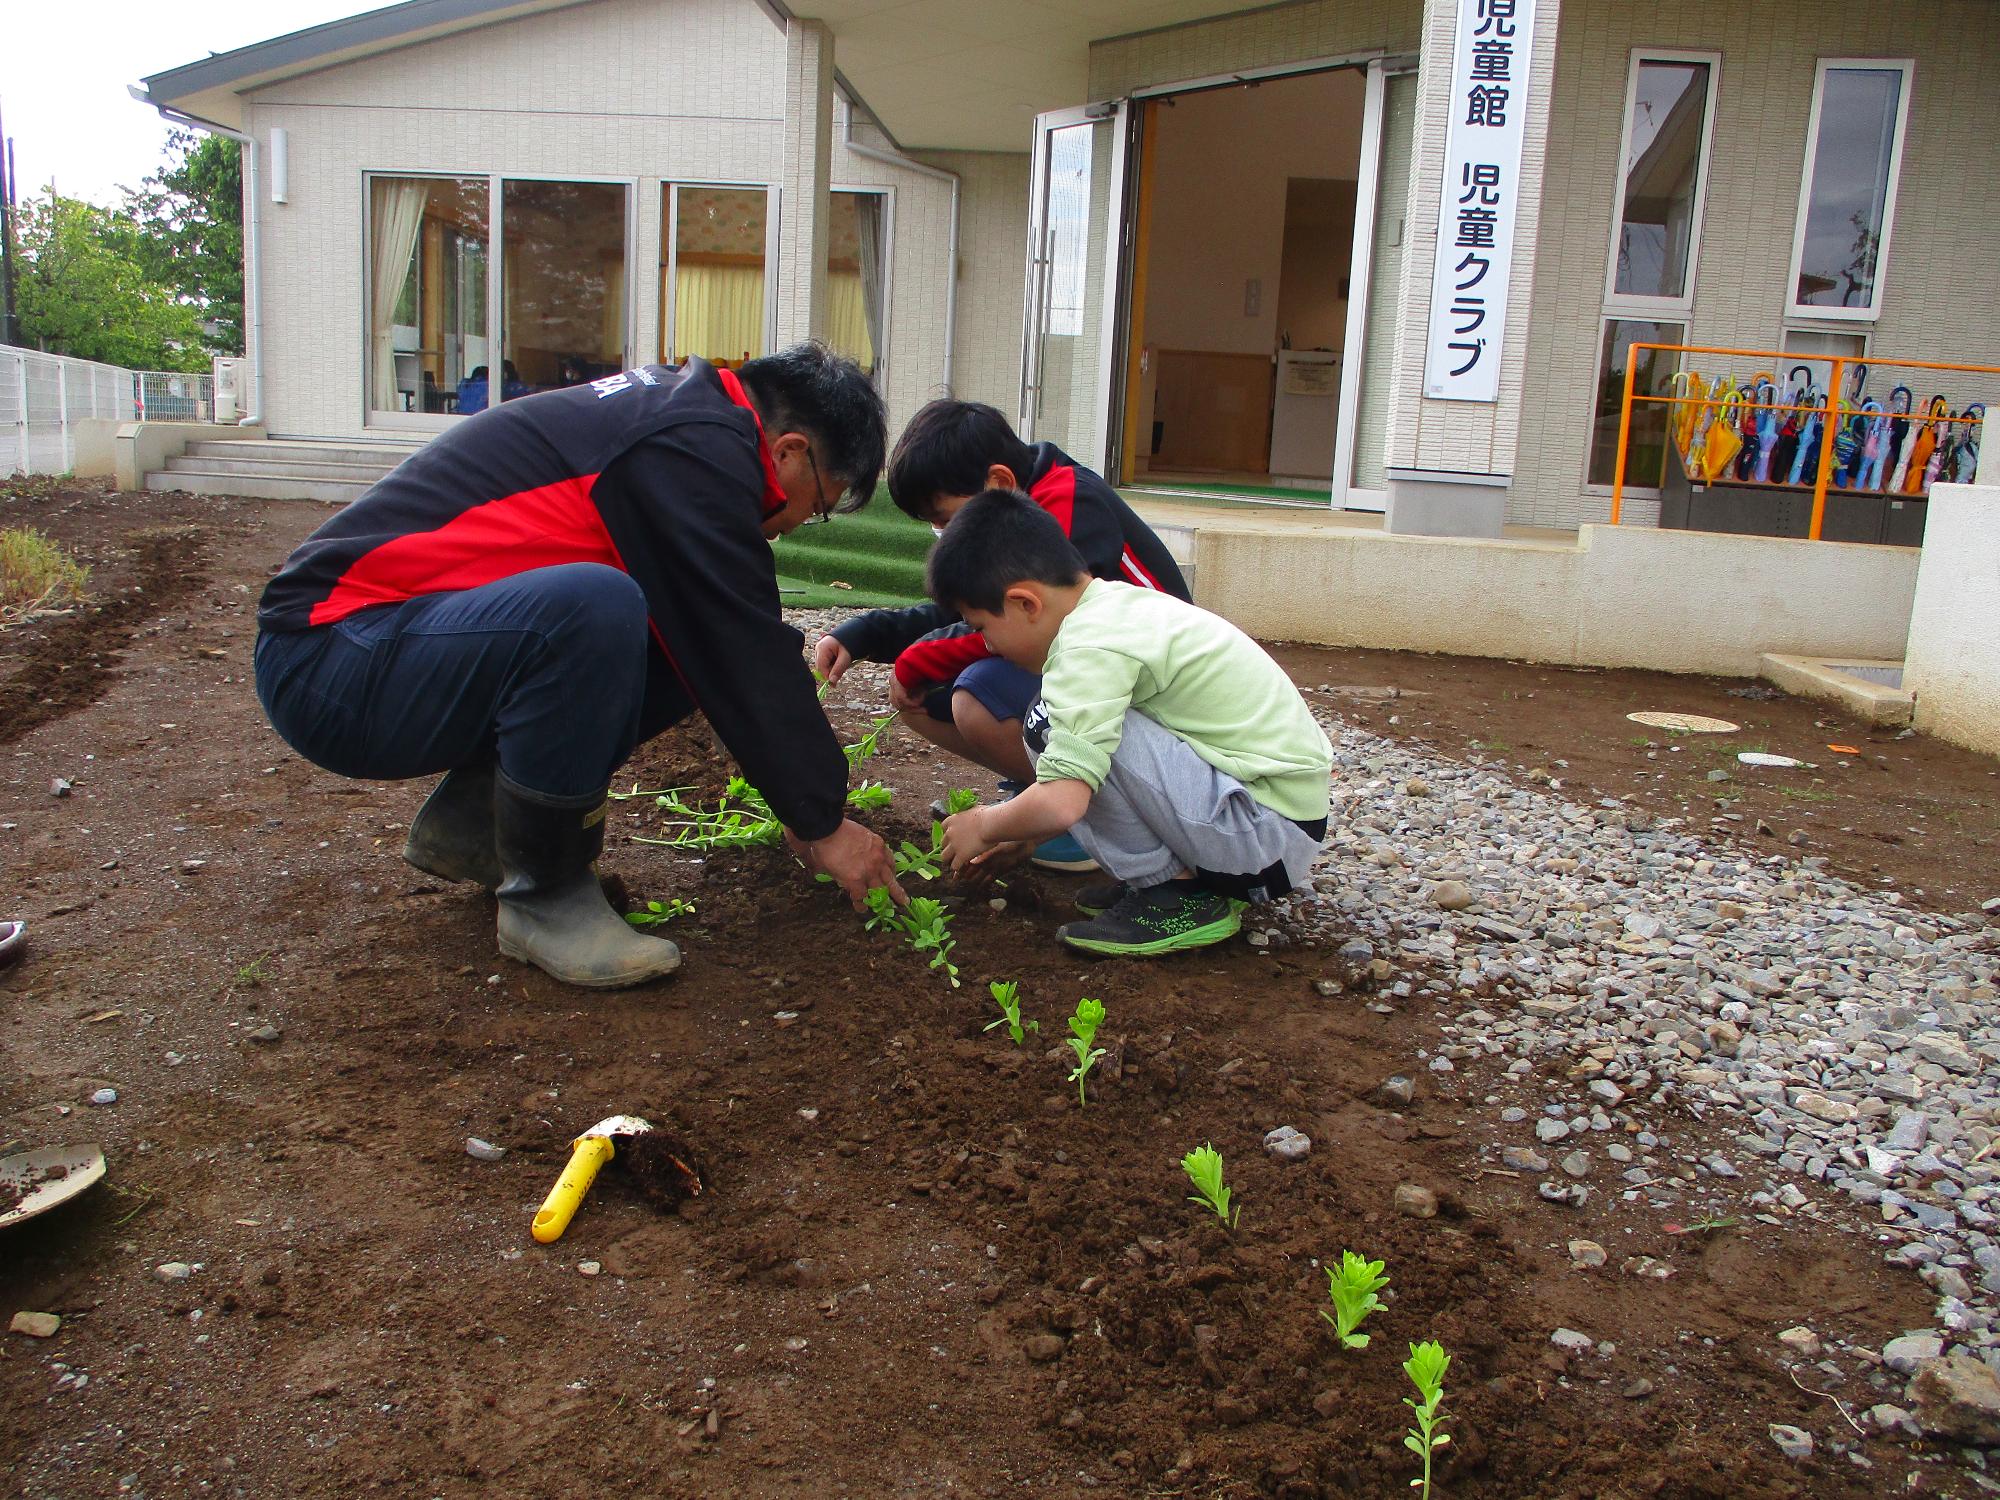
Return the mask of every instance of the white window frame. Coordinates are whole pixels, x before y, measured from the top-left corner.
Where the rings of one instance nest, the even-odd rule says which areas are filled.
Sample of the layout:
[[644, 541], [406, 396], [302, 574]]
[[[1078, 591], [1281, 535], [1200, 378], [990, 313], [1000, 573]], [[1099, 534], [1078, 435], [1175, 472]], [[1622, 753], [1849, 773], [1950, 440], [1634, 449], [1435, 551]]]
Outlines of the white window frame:
[[[1708, 180], [1716, 128], [1716, 106], [1722, 62], [1721, 52], [1639, 47], [1631, 50], [1621, 118], [1621, 132], [1614, 179], [1608, 253], [1603, 296], [1603, 316], [1640, 321], [1689, 320], [1692, 316]], [[1689, 231], [1688, 255], [1683, 294], [1675, 297], [1645, 296], [1616, 292], [1619, 240], [1623, 225], [1636, 86], [1641, 67], [1647, 63], [1706, 65], [1708, 70], [1702, 135]]]
[[[1595, 432], [1595, 407], [1596, 379], [1603, 360], [1607, 326], [1613, 322], [1681, 322], [1683, 343], [1692, 341], [1687, 314], [1672, 315], [1656, 309], [1664, 299], [1638, 299], [1650, 305], [1635, 311], [1627, 307], [1605, 307], [1594, 324], [1595, 341], [1591, 370], [1592, 405], [1589, 414], [1582, 460], [1581, 493], [1587, 496], [1609, 497], [1618, 491], [1616, 483], [1597, 483], [1589, 479]], [[1661, 486], [1627, 483], [1623, 487], [1624, 496], [1631, 499], [1656, 500], [1662, 497]], [[1669, 409], [1669, 431], [1674, 412]], [[1628, 304], [1636, 299], [1621, 299]]]
[[829, 186], [829, 197], [834, 193], [878, 196], [883, 200], [882, 321], [882, 348], [875, 350], [875, 381], [878, 391], [887, 392], [891, 364], [890, 351], [893, 346], [896, 206], [897, 191], [893, 185], [884, 184], [832, 182]]
[[[1846, 323], [1873, 322], [1879, 318], [1888, 263], [1915, 66], [1914, 59], [1864, 58], [1822, 58], [1817, 60], [1792, 250], [1784, 293], [1786, 318]], [[1889, 168], [1883, 203], [1883, 216], [1869, 306], [1861, 309], [1799, 303], [1796, 299], [1803, 256], [1803, 241], [1815, 171], [1826, 74], [1833, 70], [1895, 71], [1901, 74]]]
[[488, 188], [488, 307], [489, 373], [496, 358], [504, 365], [504, 184], [509, 181], [545, 181], [620, 185], [625, 189], [625, 305], [623, 365], [630, 369], [639, 350], [636, 298], [639, 283], [637, 260], [641, 178], [594, 174], [363, 166], [360, 171], [362, 275], [361, 320], [362, 377], [360, 395], [362, 430], [441, 432], [463, 419], [455, 415], [376, 410], [371, 407], [369, 345], [372, 334], [372, 219], [371, 182], [376, 176], [486, 181]]
[[671, 358], [683, 358], [676, 343], [676, 281], [678, 265], [678, 229], [682, 188], [714, 188], [738, 191], [763, 191], [766, 203], [766, 230], [764, 250], [765, 285], [763, 347], [767, 353], [774, 352], [776, 332], [779, 188], [767, 181], [667, 177], [660, 179], [665, 280], [660, 309], [659, 336], [653, 343]]

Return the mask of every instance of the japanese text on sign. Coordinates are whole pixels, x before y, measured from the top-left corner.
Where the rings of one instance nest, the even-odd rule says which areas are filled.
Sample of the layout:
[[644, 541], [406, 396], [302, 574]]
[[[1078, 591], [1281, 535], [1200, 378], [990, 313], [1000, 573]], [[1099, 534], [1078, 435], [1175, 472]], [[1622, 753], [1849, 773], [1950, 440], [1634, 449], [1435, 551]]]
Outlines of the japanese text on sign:
[[1451, 57], [1450, 102], [1431, 304], [1424, 395], [1434, 399], [1494, 402], [1497, 398], [1500, 357], [1504, 336], [1534, 18], [1534, 0], [1459, 0], [1455, 43]]

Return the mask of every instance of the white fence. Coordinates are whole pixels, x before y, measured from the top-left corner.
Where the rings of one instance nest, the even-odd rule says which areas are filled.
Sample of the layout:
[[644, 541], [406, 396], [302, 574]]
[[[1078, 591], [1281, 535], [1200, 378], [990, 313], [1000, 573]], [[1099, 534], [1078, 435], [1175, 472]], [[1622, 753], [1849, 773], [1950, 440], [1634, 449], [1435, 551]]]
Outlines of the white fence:
[[0, 344], [0, 477], [24, 473], [66, 473], [76, 466], [76, 440], [72, 424], [87, 419], [209, 422], [213, 408], [212, 377], [208, 374], [134, 371]]

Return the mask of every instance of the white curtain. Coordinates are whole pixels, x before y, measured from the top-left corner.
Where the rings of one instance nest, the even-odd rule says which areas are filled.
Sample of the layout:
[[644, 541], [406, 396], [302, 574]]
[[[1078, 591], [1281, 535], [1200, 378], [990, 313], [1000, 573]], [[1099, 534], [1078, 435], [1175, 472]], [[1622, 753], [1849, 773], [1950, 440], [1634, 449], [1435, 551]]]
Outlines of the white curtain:
[[372, 184], [371, 345], [374, 410], [398, 410], [393, 329], [395, 310], [417, 246], [429, 190], [427, 183], [414, 179], [375, 178]]
[[870, 357], [864, 362], [872, 373], [879, 375], [884, 350], [883, 335], [884, 312], [883, 239], [885, 194], [856, 194], [856, 211], [862, 306], [866, 327]]

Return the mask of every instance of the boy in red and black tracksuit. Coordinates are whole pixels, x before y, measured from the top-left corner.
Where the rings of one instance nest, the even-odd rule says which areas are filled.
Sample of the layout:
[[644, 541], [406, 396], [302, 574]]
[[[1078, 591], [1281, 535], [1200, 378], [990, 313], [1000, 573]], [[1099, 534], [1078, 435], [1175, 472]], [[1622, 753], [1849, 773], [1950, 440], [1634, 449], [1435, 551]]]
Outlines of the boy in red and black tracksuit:
[[872, 493], [884, 445], [882, 403], [863, 371], [821, 347], [804, 345], [745, 365], [739, 376], [694, 359], [679, 367], [646, 366], [585, 385], [506, 402], [443, 433], [312, 534], [266, 587], [255, 668], [260, 697], [277, 731], [307, 759], [345, 776], [392, 779], [450, 772], [413, 823], [405, 856], [427, 871], [497, 889], [500, 949], [573, 983], [609, 987], [661, 976], [678, 962], [674, 945], [636, 933], [610, 910], [589, 868], [601, 847], [607, 782], [636, 745], [690, 713], [701, 710], [803, 850], [857, 898], [891, 869], [878, 837], [844, 819], [847, 764], [781, 613], [769, 538]]
[[[891, 456], [887, 481], [897, 507], [940, 532], [969, 498], [991, 488], [1023, 491], [1058, 522], [1095, 577], [1161, 591], [1191, 603], [1190, 590], [1162, 541], [1104, 479], [1049, 444], [1024, 445], [999, 410], [980, 403], [943, 399], [928, 404], [910, 421]], [[1029, 784], [1034, 774], [1021, 735], [1022, 719], [1039, 695], [1040, 679], [990, 653], [983, 638], [940, 604], [926, 604], [904, 609], [879, 609], [854, 616], [816, 643], [814, 661], [821, 673], [836, 681], [853, 659], [894, 663], [891, 701], [918, 732], [947, 750], [997, 772], [1009, 783]], [[1066, 835], [1037, 847], [1035, 862], [1052, 869], [1088, 870], [1096, 867]]]

